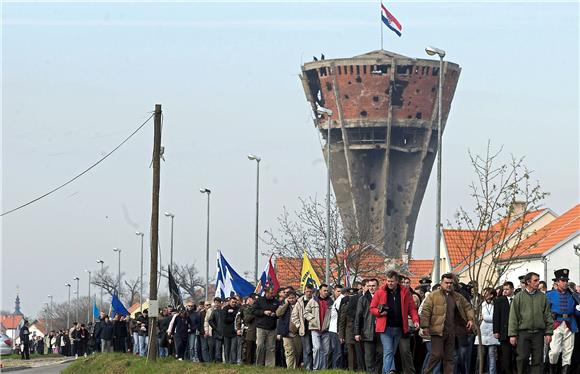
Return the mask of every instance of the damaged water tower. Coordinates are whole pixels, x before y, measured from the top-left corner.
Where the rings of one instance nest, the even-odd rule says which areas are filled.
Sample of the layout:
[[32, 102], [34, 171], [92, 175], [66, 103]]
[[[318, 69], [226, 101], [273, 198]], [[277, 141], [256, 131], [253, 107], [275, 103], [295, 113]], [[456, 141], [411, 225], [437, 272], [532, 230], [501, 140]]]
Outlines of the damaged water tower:
[[[349, 58], [321, 60], [303, 64], [301, 78], [307, 100], [311, 105], [315, 118], [315, 126], [330, 145], [331, 158], [330, 171], [332, 185], [343, 224], [346, 229], [357, 229], [371, 239], [366, 241], [379, 244], [388, 258], [399, 259], [411, 254], [416, 221], [437, 151], [438, 142], [437, 123], [438, 115], [437, 110], [438, 94], [442, 95], [442, 128], [444, 128], [461, 70], [457, 64], [444, 61], [442, 73], [437, 60], [415, 59], [384, 50], [380, 50]], [[332, 116], [316, 113], [319, 107], [332, 109]], [[441, 94], [438, 88], [440, 73], [443, 79], [443, 88]], [[330, 139], [326, 136], [330, 125]]]

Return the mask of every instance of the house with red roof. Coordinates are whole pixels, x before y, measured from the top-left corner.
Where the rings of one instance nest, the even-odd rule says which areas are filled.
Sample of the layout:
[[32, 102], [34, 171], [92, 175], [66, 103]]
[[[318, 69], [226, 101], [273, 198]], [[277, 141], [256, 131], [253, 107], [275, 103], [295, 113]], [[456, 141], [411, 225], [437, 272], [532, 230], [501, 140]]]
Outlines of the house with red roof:
[[531, 272], [539, 273], [542, 280], [546, 280], [550, 289], [554, 270], [565, 268], [570, 270], [569, 280], [580, 283], [580, 248], [575, 248], [580, 246], [580, 203], [573, 207], [522, 241], [520, 245], [502, 254], [497, 262], [501, 265], [507, 263], [511, 259], [502, 281], [511, 281], [518, 285], [518, 276]]
[[[334, 258], [331, 259], [330, 268], [332, 274], [331, 278], [336, 279], [340, 273], [340, 283], [345, 285], [344, 278], [344, 259], [346, 256], [346, 263], [349, 268], [352, 282], [370, 278], [377, 278], [381, 284], [386, 280], [386, 273], [389, 267], [393, 267], [393, 262], [389, 262], [381, 250], [370, 246], [353, 246], [352, 248], [342, 251], [338, 254], [339, 262]], [[288, 257], [279, 257], [275, 259], [276, 275], [281, 286], [291, 286], [299, 290], [302, 264], [302, 258]], [[410, 278], [412, 287], [416, 287], [422, 277], [430, 275], [433, 267], [433, 260], [400, 260], [396, 262], [395, 267], [400, 273], [404, 274]], [[325, 258], [309, 258], [310, 261], [319, 279], [323, 282], [325, 271]]]
[[525, 249], [524, 240], [556, 219], [557, 215], [549, 209], [541, 209], [526, 211], [524, 203], [516, 202], [513, 206], [510, 215], [499, 220], [485, 229], [479, 230], [453, 229], [454, 228], [443, 229], [440, 257], [440, 273], [452, 272], [458, 275], [461, 282], [467, 283], [472, 280], [476, 280], [483, 287], [493, 284], [497, 278], [497, 272], [491, 266], [496, 266], [495, 260], [499, 258], [501, 252], [509, 248], [516, 248]]

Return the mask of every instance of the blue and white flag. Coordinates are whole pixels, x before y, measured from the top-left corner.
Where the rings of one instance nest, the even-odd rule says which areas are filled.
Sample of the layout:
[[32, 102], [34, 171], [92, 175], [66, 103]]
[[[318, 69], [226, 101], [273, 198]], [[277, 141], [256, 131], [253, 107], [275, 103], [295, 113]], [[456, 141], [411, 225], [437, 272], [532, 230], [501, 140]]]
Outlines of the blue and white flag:
[[242, 277], [234, 270], [221, 253], [221, 251], [218, 251], [217, 256], [217, 275], [215, 297], [219, 297], [223, 299], [230, 296], [234, 293], [242, 297], [249, 296], [254, 290], [254, 286]]

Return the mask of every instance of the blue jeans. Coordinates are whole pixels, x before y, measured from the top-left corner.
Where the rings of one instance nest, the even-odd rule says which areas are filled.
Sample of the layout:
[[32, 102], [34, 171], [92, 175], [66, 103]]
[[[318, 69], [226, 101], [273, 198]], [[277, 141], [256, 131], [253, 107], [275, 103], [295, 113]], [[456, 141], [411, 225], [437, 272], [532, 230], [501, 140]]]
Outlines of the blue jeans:
[[330, 338], [328, 331], [322, 332], [315, 330], [311, 330], [313, 353], [313, 370], [322, 370], [327, 368], [328, 358], [328, 353]]
[[187, 352], [186, 357], [191, 360], [196, 362], [199, 361], [198, 357], [197, 352], [199, 337], [199, 336], [194, 333], [190, 334], [189, 333], [188, 339]]
[[302, 351], [303, 356], [304, 368], [309, 371], [312, 370], [313, 359], [312, 356], [312, 343], [310, 331], [306, 331], [304, 336], [301, 336], [301, 340], [303, 352]]
[[160, 358], [163, 357], [167, 357], [168, 355], [168, 348], [166, 347], [161, 347], [161, 339], [159, 338], [157, 338], [158, 345], [158, 355]]
[[456, 339], [455, 364], [454, 371], [455, 374], [470, 374], [471, 363], [472, 351], [474, 344], [474, 335], [469, 335], [467, 336], [457, 336]]
[[[425, 373], [428, 367], [429, 360], [431, 355], [431, 341], [425, 341], [425, 345], [426, 347], [427, 353], [424, 360], [421, 373]], [[432, 372], [432, 374], [441, 374], [441, 363], [440, 363], [435, 366], [435, 367]]]
[[140, 335], [138, 337], [139, 354], [142, 358], [143, 357], [147, 355], [148, 345], [148, 336], [144, 336]]
[[137, 355], [138, 353], [139, 355], [139, 349], [138, 334], [137, 332], [133, 332], [132, 334], [133, 340], [133, 354]]
[[383, 366], [382, 373], [385, 374], [396, 370], [394, 360], [394, 354], [397, 348], [400, 339], [402, 335], [402, 328], [398, 327], [386, 327], [385, 332], [381, 333], [380, 337], [383, 348]]
[[342, 345], [338, 333], [333, 332], [329, 332], [330, 340], [330, 349], [332, 353], [332, 369], [342, 368]]
[[[497, 346], [495, 345], [484, 345], [483, 348], [483, 357], [480, 358], [478, 354], [476, 363], [476, 367], [479, 367], [479, 360], [484, 358], [487, 354], [487, 369], [488, 367], [487, 373], [490, 374], [497, 374], [496, 360], [497, 358]], [[485, 370], [485, 365], [484, 368]]]

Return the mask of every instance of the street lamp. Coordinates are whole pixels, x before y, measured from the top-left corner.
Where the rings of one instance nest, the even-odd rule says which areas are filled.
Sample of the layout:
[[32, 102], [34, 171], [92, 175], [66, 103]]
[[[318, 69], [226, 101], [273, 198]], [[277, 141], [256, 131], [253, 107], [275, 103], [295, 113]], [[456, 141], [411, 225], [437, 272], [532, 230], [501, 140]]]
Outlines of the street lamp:
[[113, 251], [118, 253], [118, 280], [117, 285], [118, 283], [117, 292], [117, 296], [120, 297], [121, 289], [121, 254], [122, 250], [119, 248], [113, 248]]
[[76, 291], [77, 305], [75, 309], [76, 309], [76, 322], [79, 322], [79, 309], [80, 305], [79, 300], [79, 283], [80, 279], [78, 276], [72, 279], [76, 281]]
[[434, 263], [434, 271], [433, 278], [438, 281], [440, 274], [440, 250], [442, 229], [441, 224], [441, 189], [442, 167], [442, 96], [442, 91], [443, 59], [446, 54], [443, 50], [431, 46], [425, 47], [425, 52], [430, 56], [438, 55], [440, 59], [439, 70], [438, 108], [438, 123], [437, 130], [438, 134], [437, 155], [437, 174], [436, 219], [436, 243]]
[[331, 119], [333, 114], [332, 110], [322, 107], [318, 107], [316, 111], [318, 115], [327, 115], [328, 119], [327, 124], [327, 142], [326, 147], [328, 168], [327, 169], [327, 185], [326, 208], [327, 212], [326, 227], [325, 264], [325, 283], [329, 285], [330, 279], [330, 205], [331, 183], [331, 155], [330, 151], [331, 131], [331, 125], [332, 121]]
[[205, 293], [205, 297], [206, 301], [209, 300], [209, 243], [210, 221], [210, 200], [211, 190], [207, 188], [200, 188], [200, 193], [207, 194], [207, 215], [206, 238], [206, 278]]
[[144, 233], [138, 231], [134, 234], [141, 237], [141, 249], [140, 270], [140, 291], [139, 295], [140, 309], [141, 313], [143, 310], [143, 304], [142, 300], [143, 290], [143, 249], [144, 237]]
[[[101, 281], [100, 294], [100, 311], [104, 310], [103, 309], [103, 284]], [[97, 260], [97, 263], [101, 265], [101, 276], [103, 276], [104, 266], [104, 261], [102, 260]]]
[[[88, 298], [87, 317], [87, 326], [91, 320], [91, 309], [92, 305], [91, 300], [91, 271], [87, 269], [83, 270], [87, 273], [88, 273]], [[94, 313], [92, 322], [94, 323]]]
[[255, 274], [255, 281], [257, 285], [258, 279], [258, 255], [259, 251], [258, 247], [259, 245], [258, 241], [259, 239], [258, 235], [259, 225], [259, 169], [261, 158], [258, 156], [251, 154], [247, 156], [249, 160], [256, 161], [256, 205], [255, 228], [255, 262], [254, 266]]
[[53, 329], [53, 295], [48, 295], [48, 298], [50, 298], [50, 331], [54, 330]]
[[66, 282], [65, 287], [68, 287], [68, 300], [67, 319], [67, 324], [66, 328], [68, 329], [70, 326], [70, 319], [71, 301], [70, 294], [71, 288], [71, 284]]
[[170, 212], [166, 212], [163, 214], [167, 217], [171, 218], [171, 230], [170, 249], [170, 263], [169, 267], [173, 270], [173, 252], [174, 232], [174, 221], [175, 215]]

